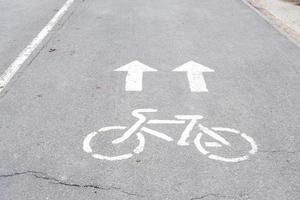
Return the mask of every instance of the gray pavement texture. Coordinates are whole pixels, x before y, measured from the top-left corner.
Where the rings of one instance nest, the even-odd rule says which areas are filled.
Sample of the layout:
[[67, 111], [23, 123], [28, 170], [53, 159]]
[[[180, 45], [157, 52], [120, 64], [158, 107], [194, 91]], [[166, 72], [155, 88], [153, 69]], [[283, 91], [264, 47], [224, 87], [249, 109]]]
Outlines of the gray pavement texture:
[[[45, 47], [31, 63], [23, 67], [0, 98], [0, 199], [6, 200], [11, 199], [151, 199], [256, 200], [300, 200], [300, 135], [300, 81], [299, 77], [300, 49], [272, 27], [246, 4], [239, 0], [224, 1], [220, 0], [201, 1], [197, 0], [121, 0], [117, 1], [103, 0], [95, 1], [76, 1], [74, 13], [60, 29], [55, 32]], [[83, 139], [89, 133], [102, 127], [116, 125], [129, 126], [137, 120], [129, 114], [136, 108], [156, 108], [159, 112], [146, 114], [149, 118], [172, 119], [177, 114], [201, 114], [205, 118], [200, 121], [208, 127], [220, 126], [238, 129], [253, 137], [258, 146], [258, 153], [240, 163], [227, 163], [209, 159], [198, 151], [193, 145], [179, 146], [174, 142], [167, 142], [145, 133], [146, 143], [144, 152], [126, 160], [113, 162], [94, 159], [82, 150]], [[215, 69], [215, 73], [206, 73], [205, 78], [209, 93], [190, 93], [185, 73], [171, 72], [176, 67], [191, 60]], [[144, 75], [144, 90], [140, 92], [125, 92], [124, 87], [126, 73], [112, 71], [134, 60], [138, 60], [159, 71]], [[151, 126], [151, 128], [166, 133], [177, 140], [183, 129], [181, 125]], [[121, 133], [115, 132], [110, 135], [100, 136], [92, 145], [98, 151], [107, 154], [119, 150], [106, 148], [103, 140]], [[133, 136], [120, 150], [129, 149], [136, 140]], [[237, 146], [245, 147], [242, 143], [235, 142]], [[57, 49], [49, 53], [50, 48]], [[5, 52], [1, 51], [4, 58]]]
[[42, 28], [57, 11], [65, 0], [28, 0], [24, 1], [16, 0], [5, 1], [0, 1], [0, 12], [1, 10], [0, 19], [1, 24], [0, 29], [0, 53], [1, 57], [0, 62], [0, 75], [23, 49], [37, 34]]

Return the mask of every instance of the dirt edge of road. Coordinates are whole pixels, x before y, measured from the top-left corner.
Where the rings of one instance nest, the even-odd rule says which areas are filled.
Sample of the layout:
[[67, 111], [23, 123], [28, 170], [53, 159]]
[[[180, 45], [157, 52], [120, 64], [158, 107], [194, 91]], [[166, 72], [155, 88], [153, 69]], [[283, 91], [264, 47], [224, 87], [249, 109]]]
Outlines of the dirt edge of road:
[[298, 46], [300, 47], [300, 33], [297, 32], [291, 28], [282, 21], [281, 20], [266, 9], [260, 4], [260, 0], [245, 0], [247, 1], [243, 1], [252, 7], [257, 11], [273, 26], [280, 32], [287, 36], [290, 39]]
[[283, 0], [289, 2], [299, 5], [300, 5], [300, 0]]

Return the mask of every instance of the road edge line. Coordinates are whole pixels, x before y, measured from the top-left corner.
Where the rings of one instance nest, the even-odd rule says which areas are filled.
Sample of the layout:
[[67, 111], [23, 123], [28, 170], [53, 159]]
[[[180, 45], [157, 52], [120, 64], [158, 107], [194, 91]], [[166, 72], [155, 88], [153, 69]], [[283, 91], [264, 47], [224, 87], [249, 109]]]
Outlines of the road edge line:
[[4, 89], [10, 81], [22, 66], [25, 62], [32, 54], [36, 49], [44, 40], [66, 13], [75, 1], [76, 0], [67, 0], [59, 10], [47, 24], [38, 34], [31, 42], [31, 43], [27, 45], [17, 57], [4, 72], [0, 77], [0, 94]]

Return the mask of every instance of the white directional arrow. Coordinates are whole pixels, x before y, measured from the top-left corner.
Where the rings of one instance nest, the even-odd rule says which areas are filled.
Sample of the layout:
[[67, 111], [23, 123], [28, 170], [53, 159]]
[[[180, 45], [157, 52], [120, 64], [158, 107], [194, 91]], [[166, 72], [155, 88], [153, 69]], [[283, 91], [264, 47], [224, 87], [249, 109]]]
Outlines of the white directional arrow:
[[190, 61], [186, 63], [173, 70], [173, 71], [182, 72], [186, 72], [189, 82], [189, 84], [191, 92], [208, 92], [208, 89], [207, 89], [205, 80], [203, 74], [205, 72], [214, 72], [214, 70], [193, 61]]
[[143, 73], [146, 72], [152, 72], [157, 71], [157, 70], [146, 65], [138, 61], [134, 61], [119, 68], [114, 70], [115, 71], [123, 71], [127, 72], [125, 90], [128, 91], [142, 91], [143, 89]]

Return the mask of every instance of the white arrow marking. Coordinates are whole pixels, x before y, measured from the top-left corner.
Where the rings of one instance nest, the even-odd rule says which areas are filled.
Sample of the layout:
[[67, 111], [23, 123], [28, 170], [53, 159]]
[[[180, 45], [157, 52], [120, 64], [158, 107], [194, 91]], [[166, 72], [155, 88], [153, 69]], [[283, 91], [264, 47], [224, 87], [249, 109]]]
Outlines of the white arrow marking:
[[152, 72], [157, 71], [157, 70], [146, 65], [138, 61], [134, 61], [130, 63], [123, 66], [119, 68], [114, 70], [115, 71], [127, 71], [126, 82], [125, 90], [128, 91], [142, 91], [143, 89], [143, 73], [146, 72]]
[[190, 61], [174, 69], [173, 71], [182, 72], [186, 72], [189, 82], [189, 84], [191, 92], [208, 92], [208, 89], [207, 89], [205, 80], [203, 74], [205, 72], [214, 72], [214, 70], [193, 61]]

